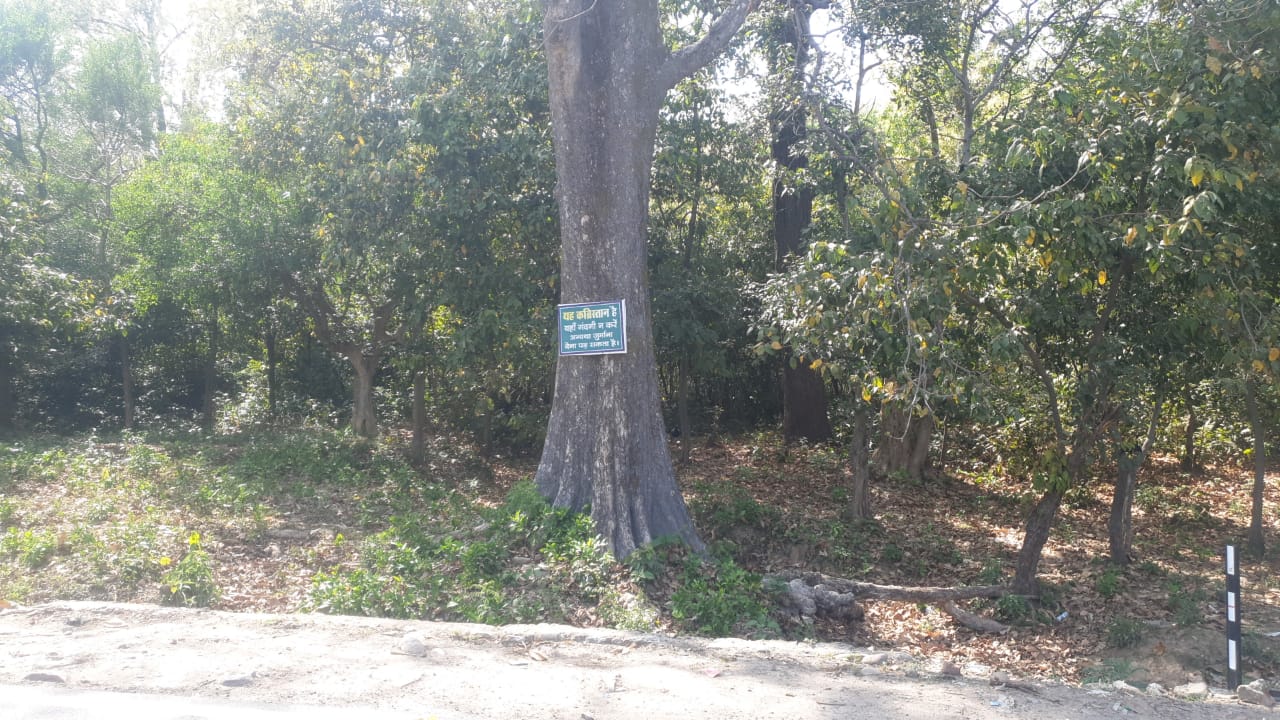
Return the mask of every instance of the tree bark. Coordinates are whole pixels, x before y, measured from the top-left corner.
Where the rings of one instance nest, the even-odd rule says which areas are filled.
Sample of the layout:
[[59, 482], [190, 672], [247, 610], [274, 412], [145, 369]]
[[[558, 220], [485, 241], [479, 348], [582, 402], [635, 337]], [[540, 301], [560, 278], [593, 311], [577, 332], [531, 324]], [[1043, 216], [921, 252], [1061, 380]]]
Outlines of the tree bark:
[[702, 40], [671, 55], [663, 44], [657, 0], [549, 0], [544, 25], [561, 228], [561, 301], [565, 303], [621, 299], [626, 303], [626, 354], [558, 357], [551, 418], [535, 482], [555, 506], [579, 511], [589, 506], [597, 529], [619, 559], [662, 536], [677, 536], [699, 550], [703, 549], [678, 489], [661, 416], [648, 291], [646, 235], [651, 165], [659, 110], [665, 94], [674, 84], [703, 66], [728, 43], [748, 12], [745, 0], [725, 11]]
[[1266, 429], [1263, 424], [1257, 400], [1257, 389], [1255, 381], [1251, 378], [1245, 384], [1246, 409], [1252, 434], [1252, 452], [1254, 479], [1251, 495], [1251, 516], [1247, 544], [1250, 553], [1257, 557], [1262, 557], [1265, 553], [1265, 537], [1263, 523], [1263, 513], [1265, 486], [1265, 474], [1267, 461], [1265, 445], [1265, 435]]
[[870, 410], [864, 406], [858, 406], [854, 412], [854, 425], [850, 442], [849, 461], [851, 476], [851, 484], [846, 514], [849, 520], [863, 520], [873, 517], [870, 494], [871, 469], [868, 445], [870, 437]]

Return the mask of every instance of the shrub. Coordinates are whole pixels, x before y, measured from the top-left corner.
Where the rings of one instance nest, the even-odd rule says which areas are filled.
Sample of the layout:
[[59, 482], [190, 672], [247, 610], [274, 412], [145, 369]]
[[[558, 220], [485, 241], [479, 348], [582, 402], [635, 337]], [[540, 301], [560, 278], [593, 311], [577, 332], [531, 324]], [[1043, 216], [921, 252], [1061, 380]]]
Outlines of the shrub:
[[[188, 542], [188, 550], [182, 559], [168, 570], [162, 578], [163, 590], [167, 590], [167, 595], [162, 591], [164, 604], [194, 607], [206, 607], [216, 601], [220, 594], [214, 579], [212, 558], [200, 547], [200, 537], [198, 533], [191, 533]], [[168, 558], [163, 558], [161, 562], [167, 565]]]
[[1112, 620], [1108, 625], [1105, 632], [1105, 639], [1108, 646], [1118, 649], [1133, 647], [1140, 643], [1143, 637], [1145, 628], [1141, 622], [1132, 618], [1120, 617]]

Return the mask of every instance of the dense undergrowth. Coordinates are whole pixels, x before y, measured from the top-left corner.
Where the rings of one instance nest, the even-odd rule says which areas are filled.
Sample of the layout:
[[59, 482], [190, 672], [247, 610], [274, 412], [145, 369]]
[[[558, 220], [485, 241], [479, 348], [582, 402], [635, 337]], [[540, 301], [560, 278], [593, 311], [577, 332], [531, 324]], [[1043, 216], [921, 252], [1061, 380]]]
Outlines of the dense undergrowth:
[[[528, 480], [530, 466], [481, 460], [466, 444], [438, 437], [419, 466], [408, 463], [404, 440], [391, 435], [374, 444], [325, 429], [297, 429], [209, 437], [179, 433], [74, 438], [32, 437], [0, 447], [0, 601], [25, 604], [52, 599], [95, 599], [279, 612], [308, 611], [493, 623], [546, 622], [700, 634], [847, 640], [875, 646], [898, 646], [1069, 679], [1120, 676], [1141, 653], [1174, 655], [1169, 632], [1214, 635], [1220, 544], [1244, 536], [1245, 486], [1229, 467], [1198, 475], [1180, 474], [1170, 462], [1156, 461], [1138, 489], [1136, 562], [1124, 569], [1105, 561], [1105, 483], [1070, 494], [1046, 554], [1041, 598], [970, 602], [968, 608], [1015, 626], [1007, 637], [984, 637], [959, 628], [936, 608], [916, 603], [869, 603], [862, 623], [802, 623], [776, 612], [776, 589], [762, 579], [775, 571], [802, 568], [873, 582], [904, 585], [990, 584], [1008, 579], [1030, 493], [1015, 480], [977, 468], [921, 483], [886, 482], [876, 487], [876, 521], [843, 521], [843, 460], [834, 447], [784, 448], [770, 435], [747, 436], [698, 452], [682, 476], [691, 511], [710, 552], [702, 557], [673, 542], [659, 542], [617, 563], [585, 517], [550, 508]], [[1245, 643], [1257, 666], [1280, 667], [1280, 647], [1263, 632], [1280, 622], [1280, 576], [1270, 555], [1248, 565], [1250, 620]]]
[[264, 584], [247, 590], [269, 595], [280, 576], [307, 576], [307, 590], [280, 609], [489, 623], [564, 622], [639, 630], [670, 628], [716, 635], [777, 633], [761, 578], [740, 568], [727, 553], [702, 559], [676, 544], [660, 543], [619, 564], [596, 534], [588, 517], [551, 508], [527, 479], [510, 486], [499, 504], [491, 499], [499, 489], [485, 486], [488, 469], [446, 440], [439, 441], [426, 468], [413, 468], [393, 441], [378, 445], [330, 432], [314, 430], [211, 438], [133, 435], [113, 440], [36, 438], [7, 447], [0, 476], [0, 599], [22, 603], [48, 599], [100, 599], [239, 608], [246, 589], [237, 565], [264, 555], [284, 555], [287, 572], [246, 580]]

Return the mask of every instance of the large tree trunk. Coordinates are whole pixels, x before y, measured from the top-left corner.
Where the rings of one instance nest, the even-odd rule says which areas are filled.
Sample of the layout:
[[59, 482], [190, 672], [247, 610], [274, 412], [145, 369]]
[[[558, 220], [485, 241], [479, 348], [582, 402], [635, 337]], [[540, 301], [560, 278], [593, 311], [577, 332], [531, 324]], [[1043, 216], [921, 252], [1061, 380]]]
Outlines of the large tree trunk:
[[[797, 175], [808, 166], [808, 157], [797, 147], [807, 137], [807, 116], [801, 96], [810, 41], [808, 28], [812, 5], [807, 2], [788, 3], [793, 7], [795, 22], [783, 24], [786, 29], [775, 51], [777, 55], [773, 62], [775, 72], [787, 72], [790, 78], [784, 93], [775, 98], [770, 120], [772, 133], [771, 156], [778, 170], [772, 184], [773, 226], [776, 253], [775, 270], [782, 271], [790, 257], [803, 251], [806, 244], [804, 232], [811, 223], [814, 193]], [[793, 363], [788, 360], [783, 363], [782, 378], [783, 415], [782, 424], [783, 437], [788, 442], [802, 439], [815, 442], [829, 440], [832, 435], [825, 384], [821, 376], [802, 361]]]
[[932, 413], [917, 418], [911, 409], [895, 403], [884, 406], [881, 413], [881, 433], [874, 461], [878, 472], [885, 477], [899, 477], [912, 482], [921, 482], [924, 478], [929, 456], [928, 452], [932, 440], [935, 423]]
[[596, 527], [619, 559], [662, 536], [677, 536], [702, 549], [676, 483], [660, 410], [647, 278], [646, 234], [651, 166], [659, 108], [668, 89], [709, 61], [730, 39], [746, 14], [745, 0], [724, 13], [703, 40], [675, 54], [668, 53], [661, 35], [657, 0], [549, 0], [544, 24], [561, 227], [561, 303], [623, 299], [626, 305], [627, 352], [621, 355], [559, 356], [551, 417], [536, 480], [540, 491], [557, 506], [577, 510], [590, 506]]
[[863, 520], [872, 518], [872, 510], [870, 494], [871, 466], [868, 445], [870, 437], [870, 409], [864, 406], [858, 406], [854, 412], [854, 425], [850, 442], [849, 461], [851, 476], [851, 484], [846, 515], [850, 520]]
[[374, 382], [380, 363], [380, 356], [376, 355], [353, 354], [348, 358], [352, 365], [354, 372], [352, 391], [353, 406], [351, 423], [352, 431], [358, 436], [366, 438], [375, 438], [378, 434], [378, 425], [374, 393]]
[[1263, 425], [1257, 399], [1257, 388], [1254, 379], [1248, 379], [1245, 386], [1246, 407], [1253, 440], [1252, 452], [1254, 479], [1251, 495], [1251, 517], [1247, 543], [1250, 553], [1261, 558], [1265, 553], [1265, 538], [1263, 524], [1263, 511], [1265, 487], [1265, 476], [1267, 461], [1265, 445], [1265, 437], [1266, 429]]

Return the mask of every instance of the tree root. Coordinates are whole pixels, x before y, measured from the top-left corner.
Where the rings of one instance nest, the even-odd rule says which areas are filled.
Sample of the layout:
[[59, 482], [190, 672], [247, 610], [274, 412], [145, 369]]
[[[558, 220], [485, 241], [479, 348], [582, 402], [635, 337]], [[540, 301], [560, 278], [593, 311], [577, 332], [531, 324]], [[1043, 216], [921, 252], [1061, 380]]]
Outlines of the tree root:
[[1012, 592], [1007, 586], [999, 585], [960, 587], [913, 587], [880, 585], [824, 575], [816, 572], [792, 572], [771, 576], [770, 579], [781, 582], [785, 589], [782, 600], [783, 607], [801, 618], [828, 617], [843, 620], [859, 620], [864, 614], [857, 600], [866, 599], [937, 603], [960, 624], [981, 633], [1002, 634], [1008, 631], [1009, 627], [993, 620], [962, 610], [954, 603], [959, 600], [982, 598], [999, 598]]

